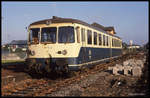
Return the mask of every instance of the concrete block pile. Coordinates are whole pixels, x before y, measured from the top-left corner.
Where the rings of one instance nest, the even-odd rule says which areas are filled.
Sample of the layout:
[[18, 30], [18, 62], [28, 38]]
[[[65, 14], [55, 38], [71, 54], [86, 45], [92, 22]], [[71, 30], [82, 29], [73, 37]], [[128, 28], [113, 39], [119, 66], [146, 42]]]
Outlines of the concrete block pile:
[[110, 71], [112, 71], [113, 74], [116, 75], [120, 75], [119, 71], [120, 73], [121, 71], [124, 75], [128, 76], [132, 76], [130, 75], [140, 77], [142, 74], [142, 70], [144, 66], [144, 61], [145, 63], [146, 58], [143, 58], [143, 60], [130, 59], [123, 62], [123, 64], [117, 64], [113, 67], [108, 67], [109, 72]]

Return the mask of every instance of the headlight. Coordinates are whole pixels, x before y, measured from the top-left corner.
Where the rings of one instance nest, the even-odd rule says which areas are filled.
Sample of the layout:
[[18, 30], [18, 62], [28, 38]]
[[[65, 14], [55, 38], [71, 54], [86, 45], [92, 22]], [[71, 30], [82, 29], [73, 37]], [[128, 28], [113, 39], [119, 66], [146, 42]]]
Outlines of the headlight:
[[35, 54], [35, 52], [33, 51], [31, 51], [31, 55], [34, 56]]
[[35, 52], [30, 50], [31, 49], [27, 49], [27, 54], [32, 55], [32, 56], [35, 55]]
[[62, 52], [63, 55], [66, 55], [67, 53], [66, 49], [65, 51], [64, 49]]
[[27, 54], [30, 54], [30, 50], [28, 48], [26, 51]]

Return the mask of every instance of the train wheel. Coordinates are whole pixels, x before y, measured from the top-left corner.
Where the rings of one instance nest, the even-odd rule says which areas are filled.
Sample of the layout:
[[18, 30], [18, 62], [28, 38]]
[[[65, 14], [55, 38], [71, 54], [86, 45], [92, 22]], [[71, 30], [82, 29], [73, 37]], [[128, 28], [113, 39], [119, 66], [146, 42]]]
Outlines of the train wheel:
[[40, 69], [40, 64], [37, 64], [36, 71], [37, 73], [42, 74], [41, 67]]
[[51, 71], [51, 69], [49, 65], [45, 65], [47, 66], [45, 68], [46, 72], [50, 73]]
[[32, 64], [32, 66], [28, 66], [28, 71], [27, 72], [30, 76], [34, 76], [36, 74], [35, 65], [36, 64]]
[[70, 75], [70, 71], [68, 65], [64, 65], [63, 70], [63, 72], [62, 73], [67, 77], [71, 76]]
[[38, 66], [39, 72], [41, 74], [43, 74], [41, 67], [41, 64], [39, 64], [39, 68]]
[[29, 67], [28, 67], [24, 69], [26, 73], [27, 72], [30, 72], [31, 68]]
[[39, 73], [38, 68], [38, 64], [36, 64], [34, 68], [35, 68], [36, 73]]
[[68, 73], [70, 72], [68, 65], [66, 65], [65, 68], [65, 72]]
[[28, 64], [30, 65], [27, 65], [26, 69], [25, 67], [25, 72], [30, 72], [32, 69], [33, 64]]

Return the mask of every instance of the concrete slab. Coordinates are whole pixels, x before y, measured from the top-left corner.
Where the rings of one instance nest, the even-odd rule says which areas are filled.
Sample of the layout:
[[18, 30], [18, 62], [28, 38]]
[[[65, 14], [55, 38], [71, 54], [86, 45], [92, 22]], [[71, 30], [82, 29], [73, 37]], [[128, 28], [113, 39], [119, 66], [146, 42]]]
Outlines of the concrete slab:
[[141, 60], [136, 60], [137, 66], [140, 66], [142, 69], [144, 66], [144, 62]]
[[108, 67], [108, 70], [113, 70], [113, 67]]
[[113, 67], [113, 74], [115, 75], [119, 75], [118, 71], [120, 70], [116, 67]]
[[118, 68], [118, 71], [123, 71], [124, 68], [123, 67], [121, 64], [116, 64], [116, 66], [114, 66]]
[[130, 61], [124, 61], [123, 64], [123, 66], [128, 66], [129, 62]]
[[132, 67], [130, 66], [124, 66], [124, 75], [128, 75], [126, 76], [132, 75], [128, 73], [130, 72], [131, 74]]
[[142, 74], [142, 68], [138, 66], [134, 67], [132, 69], [132, 75], [135, 76], [140, 77]]

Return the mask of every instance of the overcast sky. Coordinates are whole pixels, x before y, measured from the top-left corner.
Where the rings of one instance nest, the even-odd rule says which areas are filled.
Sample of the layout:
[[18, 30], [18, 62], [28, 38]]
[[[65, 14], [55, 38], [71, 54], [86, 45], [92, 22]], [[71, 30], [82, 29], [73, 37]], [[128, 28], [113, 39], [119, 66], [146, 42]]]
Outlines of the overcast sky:
[[90, 24], [94, 22], [96, 22], [104, 26], [114, 26], [115, 29], [117, 33], [117, 36], [121, 37], [125, 42], [129, 44], [129, 41], [132, 40], [134, 44], [138, 44], [141, 45], [147, 43], [149, 39], [148, 24], [149, 26], [148, 19], [148, 2], [100, 2], [96, 1], [98, 2], [2, 2], [2, 17], [1, 15], [2, 23], [2, 39], [2, 44], [10, 42], [13, 40], [27, 40], [27, 32], [25, 28], [26, 27], [31, 23], [40, 20], [52, 18], [52, 16], [56, 16], [66, 18], [72, 18], [81, 20], [86, 22]]

